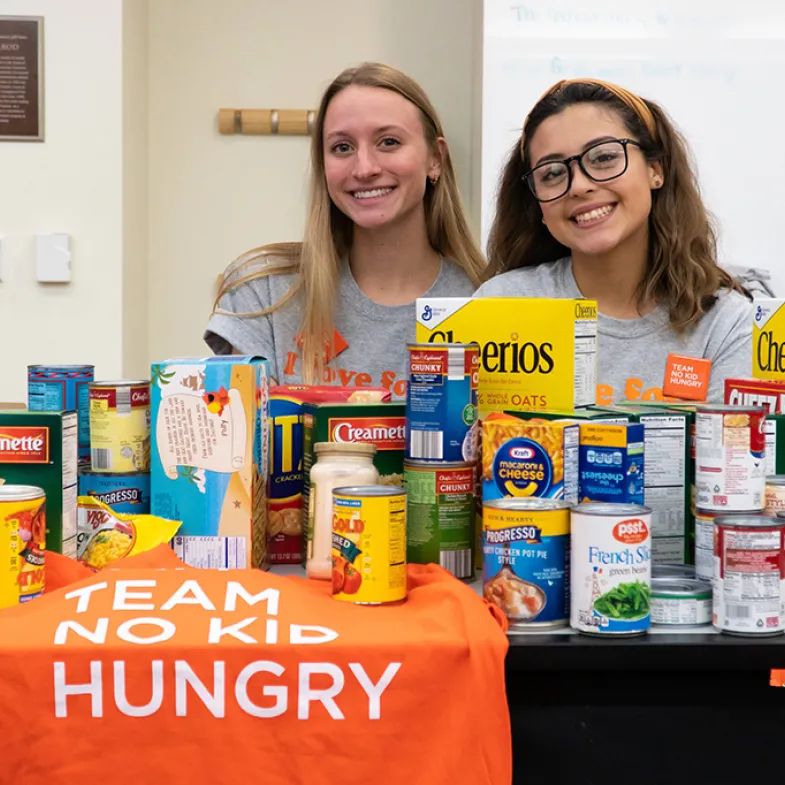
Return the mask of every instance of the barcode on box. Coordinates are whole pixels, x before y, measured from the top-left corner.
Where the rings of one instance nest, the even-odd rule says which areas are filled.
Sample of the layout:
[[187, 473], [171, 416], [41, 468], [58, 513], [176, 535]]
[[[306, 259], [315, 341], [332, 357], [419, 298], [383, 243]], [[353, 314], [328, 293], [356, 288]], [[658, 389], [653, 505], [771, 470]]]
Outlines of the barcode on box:
[[430, 431], [416, 430], [412, 429], [410, 432], [410, 455], [412, 459], [442, 460], [443, 456], [443, 431]]
[[112, 454], [112, 450], [108, 448], [104, 449], [100, 448], [91, 448], [91, 464], [93, 469], [100, 470], [111, 470], [113, 467]]
[[461, 579], [470, 578], [473, 574], [472, 566], [471, 549], [461, 549], [463, 550], [443, 551], [440, 554], [440, 565], [457, 578]]

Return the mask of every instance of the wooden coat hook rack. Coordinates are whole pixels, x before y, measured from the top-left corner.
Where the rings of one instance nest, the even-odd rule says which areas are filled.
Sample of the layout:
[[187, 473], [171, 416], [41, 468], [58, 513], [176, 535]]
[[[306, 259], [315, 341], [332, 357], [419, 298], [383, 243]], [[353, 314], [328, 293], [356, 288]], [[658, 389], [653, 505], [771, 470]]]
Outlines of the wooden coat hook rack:
[[226, 135], [242, 134], [249, 135], [310, 135], [314, 127], [316, 112], [312, 110], [244, 109], [220, 109], [218, 115], [218, 125], [220, 133]]

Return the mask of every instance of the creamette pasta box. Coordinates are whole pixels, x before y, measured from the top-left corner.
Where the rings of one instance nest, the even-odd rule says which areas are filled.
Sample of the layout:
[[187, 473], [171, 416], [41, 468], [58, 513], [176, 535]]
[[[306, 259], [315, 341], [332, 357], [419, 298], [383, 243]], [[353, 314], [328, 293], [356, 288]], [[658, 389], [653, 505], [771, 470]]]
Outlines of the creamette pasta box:
[[759, 379], [785, 379], [785, 300], [781, 299], [760, 298], [755, 300], [753, 312], [752, 371], [753, 377]]
[[592, 405], [596, 402], [597, 330], [597, 301], [581, 299], [503, 298], [418, 298], [417, 303], [416, 341], [420, 342], [443, 343], [477, 342], [480, 347], [479, 411], [481, 419], [491, 412], [522, 410], [570, 409]]
[[[374, 464], [380, 476], [380, 484], [402, 487], [406, 429], [405, 404], [394, 402], [390, 403], [304, 403], [302, 408], [303, 418], [303, 469], [304, 479], [303, 494], [306, 523], [310, 518], [310, 471], [315, 461], [315, 445], [322, 442], [360, 442], [373, 444], [377, 448]], [[302, 543], [303, 559], [307, 550], [307, 538], [313, 536], [307, 524]]]
[[243, 356], [174, 359], [152, 365], [151, 394], [152, 445], [151, 462], [151, 511], [154, 515], [183, 522], [173, 541], [174, 550], [188, 565], [207, 568], [267, 567], [266, 484], [268, 469], [268, 365], [265, 360]]

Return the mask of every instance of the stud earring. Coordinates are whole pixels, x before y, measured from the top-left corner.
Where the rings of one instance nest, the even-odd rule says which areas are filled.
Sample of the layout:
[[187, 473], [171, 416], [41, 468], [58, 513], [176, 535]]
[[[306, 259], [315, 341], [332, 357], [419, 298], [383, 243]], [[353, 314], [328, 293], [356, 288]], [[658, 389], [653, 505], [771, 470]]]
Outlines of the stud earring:
[[658, 187], [662, 184], [662, 180], [658, 177], [656, 178], [655, 178], [653, 182], [654, 186]]
[[436, 186], [439, 180], [439, 176], [432, 176], [428, 178], [432, 186]]

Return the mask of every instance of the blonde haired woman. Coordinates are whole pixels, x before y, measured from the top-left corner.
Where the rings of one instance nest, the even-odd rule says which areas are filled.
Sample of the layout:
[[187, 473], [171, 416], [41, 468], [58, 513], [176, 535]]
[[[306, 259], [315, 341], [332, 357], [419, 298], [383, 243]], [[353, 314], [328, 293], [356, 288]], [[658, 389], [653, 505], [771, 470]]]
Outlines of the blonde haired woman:
[[439, 117], [423, 89], [403, 73], [382, 64], [366, 63], [341, 73], [328, 87], [321, 100], [311, 144], [310, 203], [303, 242], [268, 245], [248, 253], [227, 269], [204, 339], [216, 353], [261, 354], [271, 361], [271, 374], [278, 383], [340, 384], [348, 386], [383, 386], [399, 397], [405, 393], [406, 344], [414, 339], [416, 298], [423, 296], [471, 296], [484, 270], [484, 260], [471, 236], [461, 203], [456, 180]]

